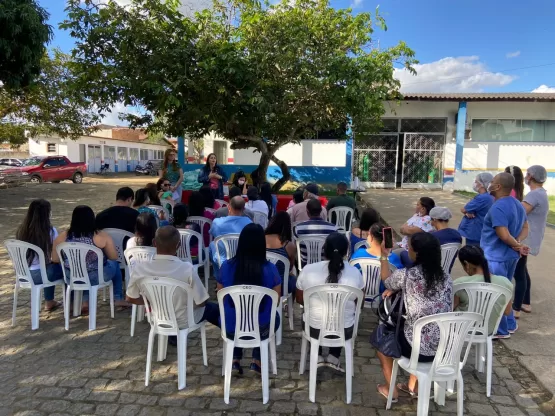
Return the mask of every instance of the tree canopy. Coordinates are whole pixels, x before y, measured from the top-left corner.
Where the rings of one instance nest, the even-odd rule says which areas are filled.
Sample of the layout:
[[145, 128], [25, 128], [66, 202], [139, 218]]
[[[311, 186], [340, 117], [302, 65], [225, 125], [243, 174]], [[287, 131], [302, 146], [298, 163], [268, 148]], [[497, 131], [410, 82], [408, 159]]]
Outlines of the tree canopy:
[[[79, 89], [102, 109], [107, 109], [119, 101], [127, 105], [142, 106], [147, 110], [146, 116], [128, 116], [132, 126], [160, 129], [171, 135], [186, 135], [192, 139], [200, 139], [211, 131], [231, 141], [233, 148], [251, 148], [261, 153], [258, 176], [265, 181], [267, 168], [271, 160], [281, 167], [284, 177], [275, 185], [278, 189], [288, 178], [287, 165], [274, 156], [278, 149], [286, 144], [317, 137], [318, 132], [336, 130], [344, 132], [337, 139], [345, 139], [345, 127], [355, 126], [360, 131], [373, 131], [379, 126], [384, 112], [383, 101], [398, 97], [399, 83], [393, 76], [394, 64], [412, 68], [414, 53], [402, 42], [392, 48], [380, 49], [373, 47], [372, 40], [374, 22], [370, 13], [353, 14], [352, 10], [331, 8], [328, 0], [285, 0], [277, 4], [252, 0], [214, 1], [214, 7], [187, 18], [180, 13], [178, 0], [132, 0], [130, 6], [124, 7], [111, 0], [99, 8], [93, 0], [69, 0], [68, 19], [63, 25], [78, 42], [72, 54], [80, 76]], [[379, 26], [386, 26], [377, 12], [374, 19]]]
[[39, 6], [35, 0], [1, 0], [0, 5], [0, 81], [4, 84], [4, 88], [17, 90], [28, 86], [40, 74], [41, 66], [41, 61], [46, 51], [46, 46], [52, 37], [52, 28], [46, 23], [49, 16], [45, 9]]

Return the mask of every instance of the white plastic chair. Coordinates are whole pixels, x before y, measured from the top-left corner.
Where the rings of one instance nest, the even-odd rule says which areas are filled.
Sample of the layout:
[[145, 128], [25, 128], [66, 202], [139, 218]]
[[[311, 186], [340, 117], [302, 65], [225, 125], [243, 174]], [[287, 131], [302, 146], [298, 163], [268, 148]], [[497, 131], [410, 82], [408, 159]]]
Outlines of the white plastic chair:
[[[275, 331], [275, 318], [279, 297], [274, 290], [258, 286], [250, 286], [241, 285], [224, 288], [217, 293], [221, 319], [221, 332], [223, 340], [223, 354], [222, 373], [225, 377], [224, 382], [224, 402], [229, 405], [230, 385], [234, 347], [245, 348], [260, 348], [261, 360], [261, 373], [263, 396], [263, 404], [267, 403], [269, 399], [269, 373], [268, 346], [270, 350], [273, 374], [277, 374]], [[259, 325], [259, 306], [265, 296], [271, 297], [271, 306], [269, 338], [262, 340], [260, 336]], [[232, 328], [226, 329], [226, 324], [224, 302], [225, 296], [230, 296], [235, 306], [236, 326], [234, 330], [234, 339], [227, 339], [227, 332], [233, 332]]]
[[450, 274], [452, 268], [456, 257], [459, 250], [462, 244], [456, 243], [448, 243], [441, 245], [442, 268], [446, 274]]
[[[152, 247], [141, 246], [137, 246], [125, 250], [124, 255], [126, 262], [128, 266], [128, 271], [131, 272], [135, 263], [140, 262], [147, 261], [151, 261], [156, 254], [156, 248]], [[133, 304], [132, 309], [131, 323], [130, 336], [133, 337], [135, 330], [135, 322], [143, 322], [145, 315], [145, 310], [143, 305], [139, 305]]]
[[[67, 259], [69, 264], [70, 276], [66, 276], [66, 270], [62, 264], [62, 269], [64, 276], [64, 280], [69, 283], [66, 290], [66, 299], [70, 299], [71, 291], [75, 291], [73, 303], [73, 316], [81, 315], [82, 291], [89, 290], [89, 331], [96, 330], [97, 297], [99, 288], [109, 287], [110, 293], [110, 298], [111, 318], [114, 319], [114, 297], [113, 284], [112, 280], [104, 282], [103, 265], [103, 260], [104, 256], [102, 250], [95, 246], [89, 244], [68, 242], [65, 242], [58, 245], [56, 249], [60, 259]], [[97, 256], [98, 285], [91, 285], [89, 277], [87, 267], [86, 257], [89, 252], [94, 252]], [[69, 304], [64, 304], [65, 325], [65, 329], [69, 331]]]
[[216, 209], [210, 208], [205, 207], [205, 210], [215, 215], [217, 211]]
[[288, 258], [280, 254], [266, 251], [266, 259], [274, 264], [281, 262], [284, 264], [284, 271], [282, 287], [282, 295], [279, 307], [279, 314], [282, 322], [277, 331], [276, 340], [278, 347], [282, 342], [283, 315], [283, 305], [285, 301], [288, 306], [289, 324], [290, 330], [294, 330], [293, 311], [293, 300], [292, 293], [288, 293], [288, 287], [290, 267], [290, 262]]
[[[235, 256], [237, 249], [239, 238], [239, 234], [226, 234], [218, 237], [214, 240], [214, 244], [216, 252], [215, 254], [218, 265], [220, 268], [224, 261], [230, 259]], [[223, 246], [225, 253], [225, 258], [221, 258], [220, 250]]]
[[[350, 260], [350, 265], [357, 267], [361, 271], [365, 285], [364, 294], [364, 300], [365, 302], [364, 307], [378, 307], [379, 303], [381, 278], [381, 262], [377, 259], [362, 258], [358, 259]], [[391, 272], [395, 271], [396, 267], [390, 264], [389, 267]]]
[[155, 211], [156, 212], [158, 217], [160, 217], [160, 212], [163, 211], [165, 216], [164, 220], [169, 220], [170, 215], [168, 210], [164, 207], [159, 205], [148, 205], [147, 208], [149, 208]]
[[[345, 307], [347, 301], [356, 298], [358, 306], [363, 300], [363, 294], [362, 290], [346, 285], [327, 284], [314, 286], [304, 291], [304, 325], [302, 333], [301, 360], [300, 358], [299, 374], [304, 374], [308, 345], [310, 341], [310, 365], [309, 388], [309, 398], [311, 402], [315, 402], [318, 355], [320, 346], [331, 347], [343, 347], [345, 354], [346, 388], [346, 403], [350, 404], [352, 396], [352, 381], [354, 369], [353, 359], [354, 343], [357, 335], [360, 312], [360, 307], [355, 307], [356, 311], [352, 338], [345, 340]], [[322, 306], [321, 316], [322, 324], [318, 338], [311, 338], [310, 333], [310, 300], [311, 296], [319, 296]]]
[[296, 222], [292, 222], [291, 228], [292, 230], [292, 241], [295, 245], [296, 242], [295, 229], [297, 225], [305, 221], [298, 221]]
[[[354, 220], [354, 209], [344, 206], [340, 206], [332, 208], [328, 212], [328, 222], [333, 223], [337, 226], [337, 228], [345, 230], [345, 232], [350, 232], [351, 230], [352, 221]], [[335, 212], [335, 221], [332, 221], [333, 215]]]
[[265, 213], [258, 211], [252, 211], [253, 215], [253, 223], [261, 225], [264, 229], [267, 227], [268, 223], [268, 217]]
[[512, 291], [504, 287], [490, 283], [454, 283], [453, 290], [453, 294], [465, 290], [468, 296], [468, 312], [474, 312], [480, 314], [482, 319], [477, 325], [475, 334], [472, 343], [476, 345], [476, 355], [475, 368], [480, 372], [484, 372], [484, 361], [487, 366], [486, 370], [487, 374], [487, 397], [490, 397], [491, 393], [493, 350], [492, 340], [501, 320], [502, 314], [499, 317], [493, 329], [488, 327], [490, 317], [494, 307], [502, 295], [505, 298], [502, 307], [503, 312], [512, 298]]
[[[39, 328], [39, 316], [42, 302], [41, 293], [44, 288], [63, 284], [64, 280], [59, 280], [54, 282], [50, 282], [47, 277], [45, 258], [43, 250], [37, 246], [20, 240], [12, 239], [8, 239], [4, 243], [9, 256], [12, 261], [15, 273], [14, 299], [13, 303], [12, 324], [12, 328], [16, 323], [16, 315], [18, 299], [18, 293], [20, 289], [31, 289], [31, 329], [35, 330]], [[35, 284], [32, 278], [27, 259], [27, 254], [29, 250], [35, 252], [38, 257], [39, 261], [42, 284]], [[66, 302], [65, 292], [62, 286], [63, 300], [64, 306]]]
[[369, 244], [366, 240], [362, 241], [361, 241], [355, 244], [354, 248], [354, 252], [356, 252], [359, 248], [364, 247], [369, 248], [370, 245]]
[[[200, 233], [204, 236], [204, 232], [205, 224], [208, 224], [209, 231], [212, 225], [212, 220], [205, 217], [199, 216], [191, 216], [186, 219], [190, 222], [199, 225], [200, 229]], [[206, 245], [203, 237], [202, 243], [205, 251], [205, 256], [208, 260], [208, 270], [210, 273], [210, 263], [211, 261], [209, 253], [209, 243], [213, 241], [213, 236], [209, 232], [209, 241]]]
[[120, 269], [125, 271], [125, 282], [127, 287], [129, 279], [129, 274], [124, 254], [125, 250], [124, 240], [127, 244], [128, 239], [134, 237], [134, 234], [121, 229], [111, 228], [107, 228], [102, 230], [109, 234], [113, 241], [118, 255], [118, 260], [120, 267]]
[[323, 248], [327, 235], [302, 235], [296, 238], [298, 268], [299, 274], [302, 269], [301, 247], [303, 244], [306, 248], [306, 265], [322, 261], [323, 253]]
[[198, 243], [198, 257], [197, 255], [198, 263], [194, 267], [198, 274], [198, 270], [202, 265], [204, 268], [204, 281], [205, 287], [208, 291], [208, 281], [210, 273], [208, 258], [204, 249], [202, 242], [203, 237], [202, 234], [190, 229], [179, 229], [181, 244], [178, 251], [177, 256], [183, 260], [193, 263], [193, 257], [191, 253], [191, 242], [192, 238], [196, 238]]
[[221, 207], [228, 207], [229, 203], [224, 200], [218, 199], [214, 200], [219, 203]]
[[[154, 344], [154, 337], [158, 334], [158, 361], [163, 361], [166, 357], [167, 350], [168, 336], [177, 336], [178, 374], [178, 389], [182, 391], [186, 386], [187, 337], [190, 331], [200, 329], [203, 355], [203, 364], [207, 366], [206, 334], [205, 321], [195, 324], [194, 311], [194, 301], [191, 286], [185, 283], [171, 278], [158, 277], [142, 278], [139, 282], [145, 305], [150, 311], [149, 315], [150, 319], [151, 329], [149, 334], [145, 378], [145, 387], [149, 384], [152, 362], [152, 355]], [[174, 295], [178, 287], [187, 293], [187, 328], [179, 328], [173, 303]]]
[[[417, 376], [418, 382], [418, 399], [417, 416], [424, 416], [428, 415], [430, 396], [431, 383], [434, 382], [434, 400], [440, 405], [445, 405], [445, 384], [451, 381], [457, 381], [457, 416], [463, 416], [463, 407], [464, 401], [462, 369], [469, 354], [471, 342], [467, 346], [461, 361], [461, 354], [466, 338], [471, 340], [477, 325], [483, 318], [480, 314], [469, 312], [451, 312], [432, 315], [418, 319], [414, 325], [411, 357], [402, 357], [394, 361], [386, 409], [390, 409], [399, 366], [410, 374]], [[434, 361], [430, 363], [419, 363], [418, 358], [420, 353], [421, 333], [423, 328], [430, 324], [437, 324], [440, 331], [440, 339]]]

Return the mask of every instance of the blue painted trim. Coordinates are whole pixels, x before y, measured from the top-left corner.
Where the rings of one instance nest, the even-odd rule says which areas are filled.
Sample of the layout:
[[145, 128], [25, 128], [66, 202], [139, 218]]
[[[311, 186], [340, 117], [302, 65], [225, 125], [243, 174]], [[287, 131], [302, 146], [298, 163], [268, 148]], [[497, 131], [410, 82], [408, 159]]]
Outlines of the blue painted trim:
[[178, 161], [181, 166], [183, 166], [186, 164], [185, 155], [185, 146], [184, 137], [180, 135], [177, 139], [177, 144], [178, 150], [177, 148], [178, 157]]
[[117, 173], [119, 170], [118, 163], [116, 162], [114, 167], [114, 171]]
[[467, 103], [463, 101], [459, 103], [459, 107], [457, 120], [456, 135], [456, 143], [455, 166], [455, 171], [459, 171], [462, 170], [465, 133], [467, 110]]

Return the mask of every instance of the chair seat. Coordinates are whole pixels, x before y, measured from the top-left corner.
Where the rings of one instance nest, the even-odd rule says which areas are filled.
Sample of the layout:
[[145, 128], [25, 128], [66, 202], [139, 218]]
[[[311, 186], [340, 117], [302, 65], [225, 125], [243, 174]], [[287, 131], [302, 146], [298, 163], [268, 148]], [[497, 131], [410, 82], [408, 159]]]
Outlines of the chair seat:
[[[430, 372], [433, 363], [418, 363], [415, 371], [413, 370], [409, 370], [410, 358], [402, 356], [398, 361], [399, 366], [407, 371], [407, 372], [412, 373], [418, 376], [427, 376]], [[455, 372], [445, 368], [443, 372], [442, 369], [436, 369], [432, 379], [436, 381], [444, 381], [451, 380], [456, 376]]]

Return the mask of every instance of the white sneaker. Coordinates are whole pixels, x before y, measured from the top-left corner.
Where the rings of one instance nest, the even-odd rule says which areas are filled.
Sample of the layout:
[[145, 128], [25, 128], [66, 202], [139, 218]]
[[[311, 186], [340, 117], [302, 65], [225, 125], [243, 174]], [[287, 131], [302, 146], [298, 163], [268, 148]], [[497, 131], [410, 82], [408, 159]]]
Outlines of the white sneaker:
[[326, 364], [330, 367], [340, 372], [345, 373], [345, 370], [341, 367], [340, 360], [334, 356], [330, 354], [326, 357]]
[[317, 364], [318, 368], [323, 366], [327, 364], [326, 363], [325, 360], [323, 356], [319, 355], [318, 357], [318, 361]]

